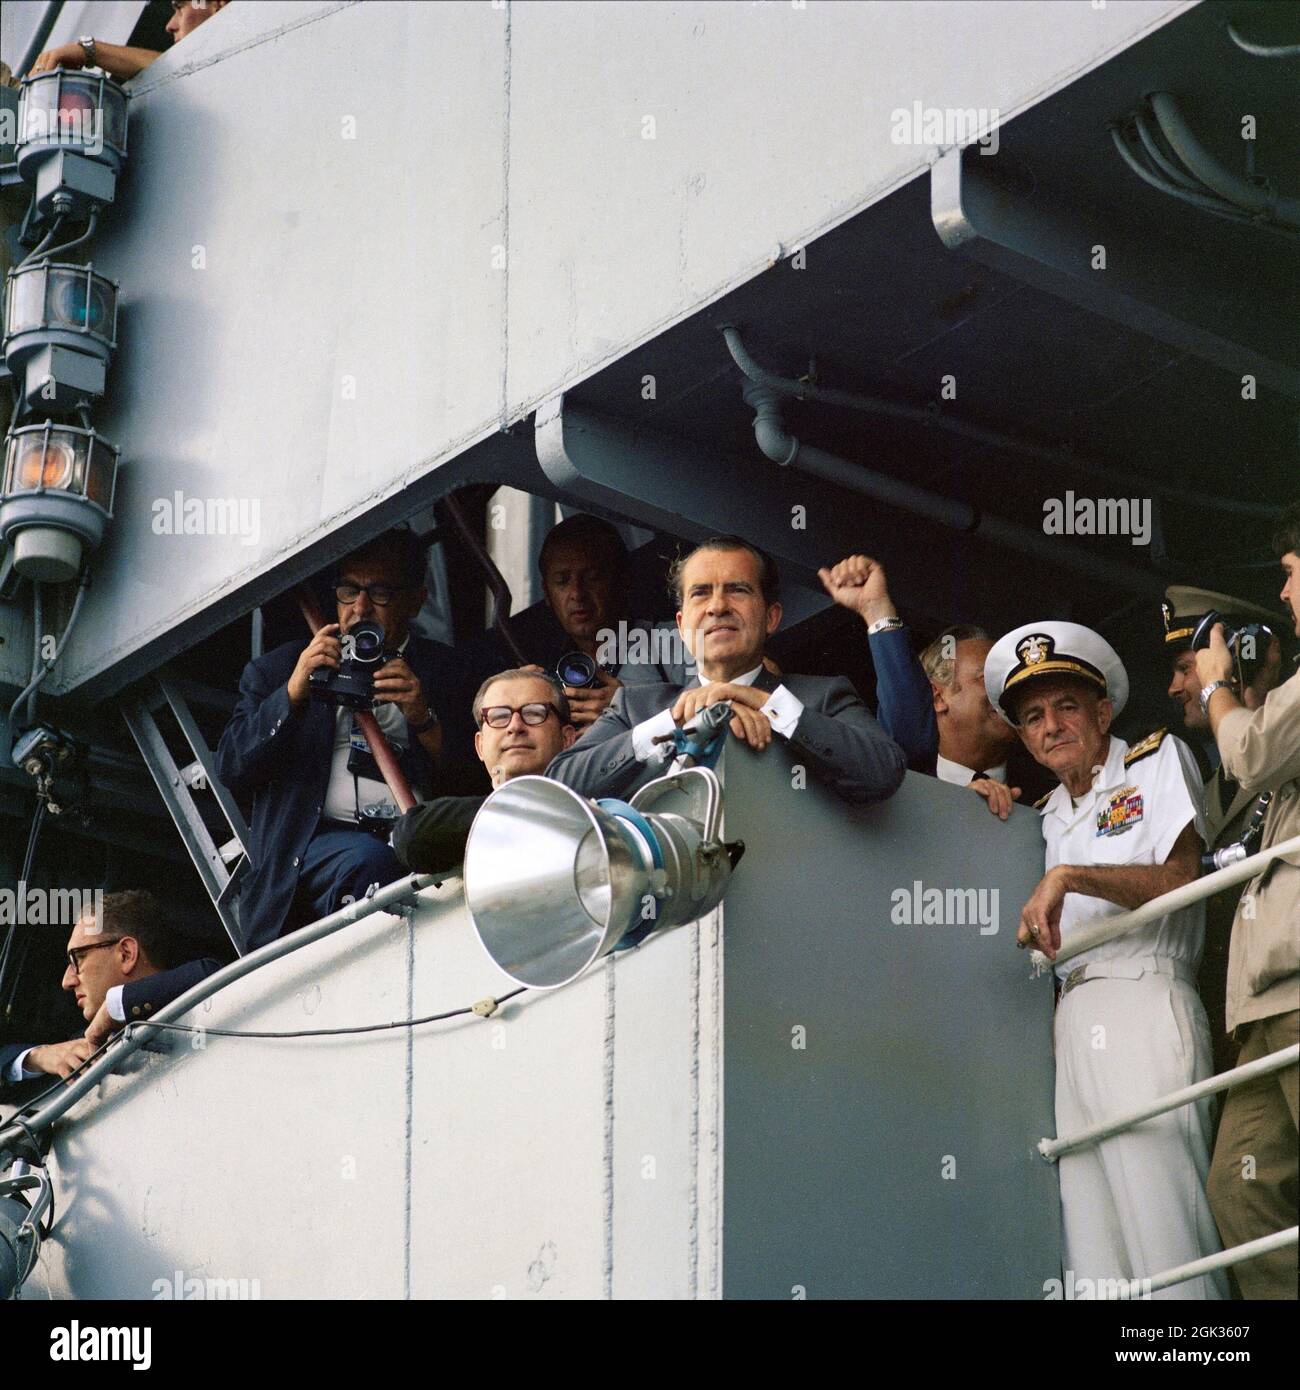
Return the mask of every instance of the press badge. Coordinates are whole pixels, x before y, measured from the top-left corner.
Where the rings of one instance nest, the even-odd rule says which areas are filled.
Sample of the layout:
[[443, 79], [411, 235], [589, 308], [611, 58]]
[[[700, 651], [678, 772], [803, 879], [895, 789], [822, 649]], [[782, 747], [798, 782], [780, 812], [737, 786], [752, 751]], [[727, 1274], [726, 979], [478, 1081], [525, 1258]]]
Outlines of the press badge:
[[1127, 786], [1112, 794], [1097, 816], [1097, 836], [1102, 837], [1123, 834], [1142, 821], [1144, 814], [1143, 796], [1136, 786]]
[[347, 765], [347, 771], [355, 777], [382, 781], [382, 776], [358, 724], [355, 719], [351, 721]]

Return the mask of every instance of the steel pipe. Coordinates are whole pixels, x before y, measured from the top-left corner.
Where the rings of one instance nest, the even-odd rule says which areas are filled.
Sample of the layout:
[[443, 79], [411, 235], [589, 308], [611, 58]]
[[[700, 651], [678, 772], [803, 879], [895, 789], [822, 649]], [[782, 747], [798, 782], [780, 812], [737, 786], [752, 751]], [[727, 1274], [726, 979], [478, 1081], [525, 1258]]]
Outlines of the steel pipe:
[[1164, 577], [1121, 562], [1101, 559], [1009, 520], [983, 514], [969, 504], [952, 500], [801, 442], [784, 430], [778, 394], [771, 387], [749, 384], [744, 391], [745, 400], [755, 409], [755, 438], [761, 450], [776, 463], [793, 467], [859, 494], [931, 519], [939, 524], [1030, 555], [1044, 563], [1070, 569], [1115, 586], [1154, 597], [1163, 595], [1166, 584]]
[[[1300, 1233], [1300, 1227], [1289, 1228], [1173, 1268], [1156, 1275], [1145, 1278], [1116, 1281], [1125, 1285], [1128, 1297], [1146, 1298], [1151, 1294], [1210, 1272], [1235, 1265], [1296, 1243]], [[1114, 1296], [1098, 1294], [1098, 1298], [1110, 1301], [1124, 1299], [1126, 1294], [1117, 1292]]]
[[[1016, 439], [1000, 432], [947, 417], [939, 412], [862, 395], [824, 388], [780, 376], [763, 368], [745, 348], [738, 325], [727, 323], [719, 325], [732, 359], [749, 382], [787, 397], [901, 419], [966, 438], [999, 451], [1019, 454], [1079, 474], [1113, 482], [1115, 475], [1104, 467], [1079, 459], [1068, 452]], [[1216, 497], [1130, 472], [1125, 476], [1151, 496], [1165, 497], [1188, 506], [1272, 519], [1276, 508]], [[759, 446], [776, 462], [783, 461], [765, 447], [761, 436]], [[764, 431], [767, 438], [776, 439], [764, 424]]]
[[1166, 92], [1156, 92], [1149, 95], [1151, 107], [1162, 134], [1174, 152], [1192, 174], [1225, 200], [1252, 213], [1274, 220], [1294, 229], [1300, 229], [1300, 200], [1277, 197], [1224, 167], [1200, 143], [1186, 121], [1174, 97]]

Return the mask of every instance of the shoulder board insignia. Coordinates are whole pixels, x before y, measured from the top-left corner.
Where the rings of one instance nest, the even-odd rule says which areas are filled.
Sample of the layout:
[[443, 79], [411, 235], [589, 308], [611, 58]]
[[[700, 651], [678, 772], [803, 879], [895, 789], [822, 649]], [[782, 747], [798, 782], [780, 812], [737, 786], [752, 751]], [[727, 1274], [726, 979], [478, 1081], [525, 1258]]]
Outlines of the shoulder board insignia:
[[1049, 792], [1034, 803], [1034, 809], [1041, 810], [1045, 808], [1053, 793]]
[[1161, 746], [1167, 734], [1167, 728], [1160, 728], [1133, 746], [1124, 757], [1124, 763], [1126, 767], [1156, 752]]

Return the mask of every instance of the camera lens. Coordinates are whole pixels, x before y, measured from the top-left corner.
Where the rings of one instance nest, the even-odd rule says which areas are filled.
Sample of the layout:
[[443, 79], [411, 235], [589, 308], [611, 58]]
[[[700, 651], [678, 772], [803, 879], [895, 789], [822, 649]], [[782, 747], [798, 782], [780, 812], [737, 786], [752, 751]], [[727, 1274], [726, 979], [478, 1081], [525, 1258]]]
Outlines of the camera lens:
[[598, 667], [595, 659], [580, 651], [575, 651], [562, 656], [556, 666], [556, 674], [563, 684], [573, 688], [588, 688], [596, 685]]
[[353, 656], [356, 661], [366, 664], [372, 664], [380, 659], [383, 654], [385, 635], [382, 625], [373, 621], [367, 620], [356, 624], [347, 635], [352, 639]]

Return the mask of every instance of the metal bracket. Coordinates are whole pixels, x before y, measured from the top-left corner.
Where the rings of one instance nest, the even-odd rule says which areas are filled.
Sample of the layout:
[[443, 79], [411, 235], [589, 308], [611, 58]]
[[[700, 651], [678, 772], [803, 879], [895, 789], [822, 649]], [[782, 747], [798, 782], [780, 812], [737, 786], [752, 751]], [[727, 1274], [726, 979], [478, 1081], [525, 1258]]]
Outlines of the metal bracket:
[[722, 803], [721, 785], [717, 776], [710, 768], [696, 767], [683, 770], [654, 780], [638, 790], [628, 803], [642, 813], [650, 811], [669, 794], [685, 795], [691, 808], [684, 813], [703, 826], [703, 840], [708, 844], [717, 840], [720, 828]]
[[[1002, 273], [1239, 375], [1248, 371], [1272, 389], [1300, 401], [1300, 373], [1291, 363], [1260, 351], [1257, 346], [1223, 337], [1220, 324], [1208, 313], [1204, 324], [1193, 319], [1187, 293], [1171, 290], [1159, 249], [1116, 225], [1081, 236], [1070, 208], [1044, 206], [1043, 200], [1015, 196], [979, 171], [980, 159], [964, 159], [962, 149], [950, 149], [937, 159], [931, 169], [931, 218], [939, 237], [950, 250], [958, 250]], [[1125, 244], [1126, 255], [1113, 255], [1104, 275], [1093, 270], [1088, 259], [1089, 245], [1098, 240]], [[1217, 302], [1213, 295], [1204, 296], [1207, 306]], [[1172, 299], [1180, 302], [1172, 309], [1163, 306]]]

